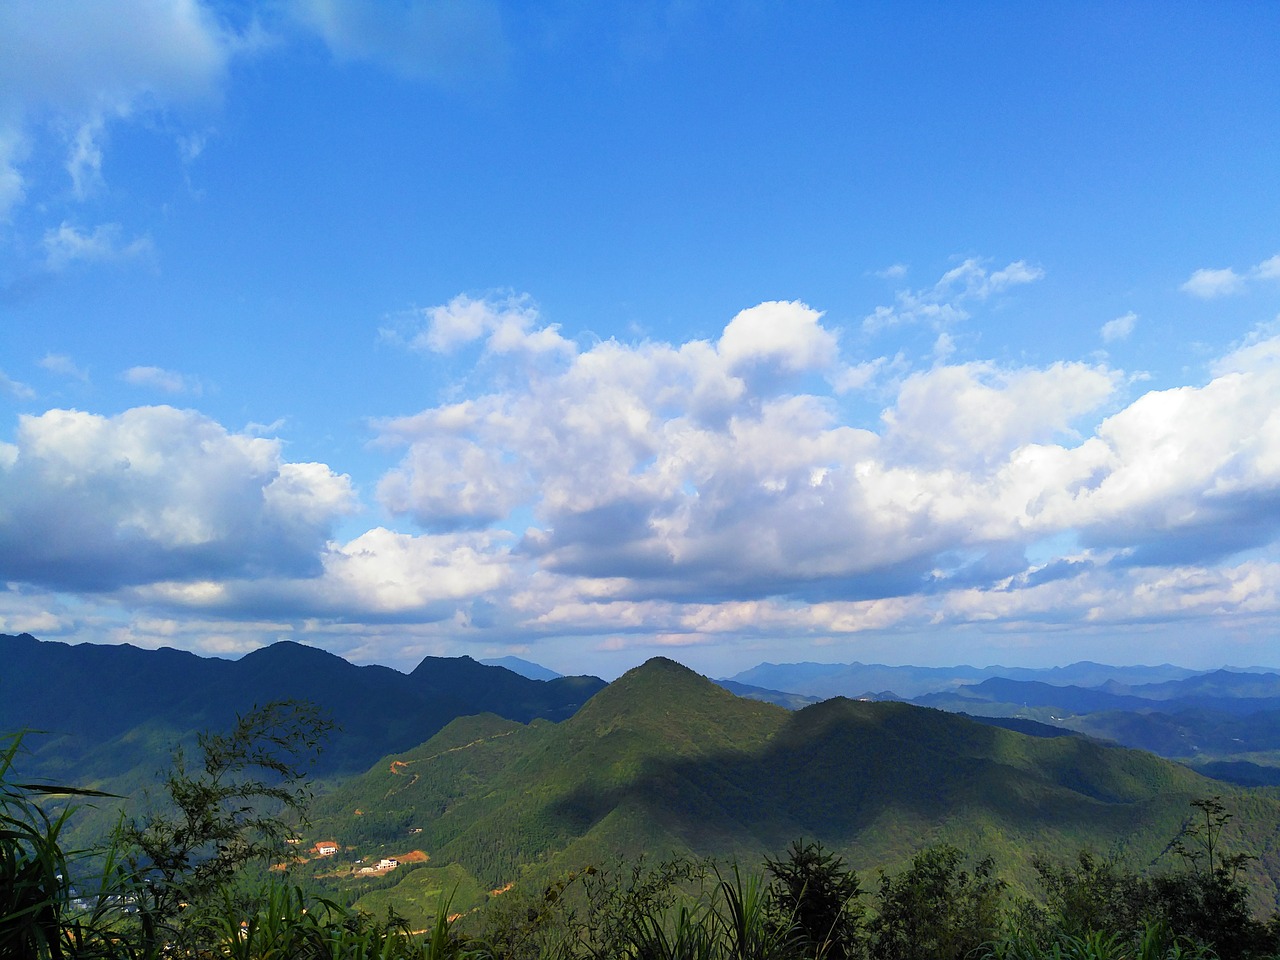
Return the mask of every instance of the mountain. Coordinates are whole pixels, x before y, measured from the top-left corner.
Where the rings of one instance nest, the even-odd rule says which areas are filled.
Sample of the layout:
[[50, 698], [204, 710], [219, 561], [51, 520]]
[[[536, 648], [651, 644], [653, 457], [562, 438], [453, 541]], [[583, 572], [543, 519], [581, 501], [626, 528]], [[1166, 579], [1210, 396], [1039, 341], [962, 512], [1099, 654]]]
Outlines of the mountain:
[[[1128, 693], [1113, 692], [1116, 688], [1086, 688], [1075, 686], [1057, 686], [1042, 682], [992, 677], [977, 684], [961, 686], [948, 693], [934, 693], [915, 698], [917, 704], [948, 708], [985, 703], [1051, 709], [1060, 714], [1086, 714], [1107, 711], [1147, 712], [1157, 710], [1168, 713], [1196, 710], [1236, 716], [1280, 709], [1280, 696], [1268, 692], [1280, 689], [1280, 676], [1235, 673], [1217, 670], [1213, 675], [1151, 686], [1130, 687]], [[1145, 696], [1141, 691], [1156, 690], [1158, 697]]]
[[493, 716], [458, 719], [426, 743], [346, 782], [318, 801], [314, 830], [367, 855], [418, 844], [438, 868], [463, 869], [479, 889], [495, 889], [524, 877], [532, 880], [621, 854], [661, 856], [670, 850], [729, 857], [754, 866], [798, 837], [819, 840], [858, 869], [898, 865], [923, 845], [946, 841], [978, 853], [992, 853], [1013, 882], [1028, 884], [1034, 854], [1070, 859], [1081, 848], [1121, 853], [1140, 866], [1159, 860], [1183, 822], [1191, 799], [1224, 793], [1238, 814], [1233, 829], [1263, 853], [1257, 888], [1274, 900], [1280, 870], [1280, 802], [1272, 794], [1241, 794], [1150, 754], [1105, 745], [1079, 736], [1035, 737], [956, 715], [902, 703], [832, 699], [795, 711], [738, 697], [670, 660], [656, 659], [623, 675], [559, 725], [536, 721], [526, 726]]
[[1103, 688], [1113, 693], [1129, 695], [1155, 700], [1172, 700], [1205, 698], [1280, 699], [1280, 673], [1258, 671], [1239, 671], [1222, 669], [1183, 679], [1150, 684], [1128, 685], [1111, 682]]
[[538, 664], [512, 655], [499, 658], [483, 659], [478, 662], [485, 665], [502, 667], [529, 679], [538, 680], [551, 680], [559, 678], [564, 675]]
[[35, 730], [45, 732], [27, 739], [29, 775], [69, 779], [86, 786], [146, 766], [148, 774], [164, 766], [174, 745], [201, 729], [225, 729], [236, 715], [275, 699], [313, 701], [340, 728], [321, 753], [315, 773], [323, 777], [363, 771], [380, 756], [419, 744], [457, 717], [489, 711], [516, 721], [566, 719], [605, 684], [596, 677], [571, 677], [538, 682], [467, 658], [426, 658], [410, 675], [382, 666], [356, 666], [322, 650], [283, 640], [234, 661], [202, 657], [172, 649], [144, 650], [137, 647], [46, 642], [26, 634], [0, 637], [0, 731]]
[[964, 665], [948, 667], [891, 666], [880, 664], [829, 664], [808, 662], [785, 664], [763, 663], [727, 679], [750, 685], [822, 698], [837, 696], [858, 697], [869, 691], [892, 691], [897, 698], [909, 700], [926, 694], [947, 691], [995, 677], [1037, 681], [1054, 685], [1098, 686], [1109, 681], [1132, 685], [1164, 682], [1194, 676], [1197, 672], [1170, 665], [1117, 667], [1083, 661], [1063, 667], [1025, 668], [990, 666], [980, 668]]
[[739, 697], [771, 703], [794, 710], [819, 702], [820, 698], [801, 694], [790, 693], [758, 687], [732, 680], [718, 680], [714, 682]]
[[1033, 719], [1185, 762], [1206, 775], [1242, 785], [1280, 785], [1280, 675], [1270, 672], [1245, 672], [1221, 670], [1154, 684], [1124, 684], [1114, 680], [1094, 689], [1004, 678], [992, 678], [946, 692], [929, 693], [913, 700], [916, 704], [979, 715]]

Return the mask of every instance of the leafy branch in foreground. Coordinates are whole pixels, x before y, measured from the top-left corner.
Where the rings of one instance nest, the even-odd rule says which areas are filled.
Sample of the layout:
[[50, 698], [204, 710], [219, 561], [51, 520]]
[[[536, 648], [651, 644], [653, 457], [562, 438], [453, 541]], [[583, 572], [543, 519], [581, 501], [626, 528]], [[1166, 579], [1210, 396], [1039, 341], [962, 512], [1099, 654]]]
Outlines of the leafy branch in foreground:
[[306, 769], [332, 725], [313, 704], [278, 700], [238, 717], [229, 733], [200, 733], [197, 742], [200, 760], [193, 769], [180, 748], [164, 781], [165, 801], [146, 815], [123, 823], [116, 842], [124, 850], [129, 873], [137, 882], [138, 907], [145, 937], [152, 942], [175, 934], [174, 921], [182, 907], [209, 902], [246, 864], [284, 857], [295, 828], [288, 821], [303, 822], [311, 793]]

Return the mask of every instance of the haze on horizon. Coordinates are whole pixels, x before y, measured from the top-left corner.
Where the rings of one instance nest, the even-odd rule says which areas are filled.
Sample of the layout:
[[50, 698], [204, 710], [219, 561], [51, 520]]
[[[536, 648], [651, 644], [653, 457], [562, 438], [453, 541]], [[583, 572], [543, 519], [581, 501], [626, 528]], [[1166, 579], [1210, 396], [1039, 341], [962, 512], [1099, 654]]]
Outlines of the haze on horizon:
[[318, 645], [355, 661], [410, 667], [425, 655], [519, 656], [562, 672], [613, 676], [657, 653], [721, 677], [766, 660], [951, 664], [1175, 663], [1196, 668], [1280, 662], [1280, 8], [1267, 4], [953, 8], [935, 4], [573, 3], [143, 0], [17, 0], [0, 7], [0, 581], [0, 632], [236, 655], [282, 638]]

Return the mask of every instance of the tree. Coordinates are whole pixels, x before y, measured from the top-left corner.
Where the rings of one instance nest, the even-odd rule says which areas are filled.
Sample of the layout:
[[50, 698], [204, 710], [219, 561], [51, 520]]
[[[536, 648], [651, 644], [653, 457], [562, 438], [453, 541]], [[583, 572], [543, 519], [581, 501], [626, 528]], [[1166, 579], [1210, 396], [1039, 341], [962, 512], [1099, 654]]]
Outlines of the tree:
[[228, 734], [202, 733], [197, 738], [199, 763], [190, 767], [184, 751], [179, 748], [165, 777], [163, 802], [146, 815], [129, 819], [121, 827], [117, 841], [134, 884], [144, 941], [153, 945], [176, 935], [179, 912], [207, 901], [245, 864], [282, 857], [311, 796], [305, 772], [332, 726], [313, 704], [276, 700], [239, 717]]
[[1187, 867], [1183, 871], [1156, 877], [1154, 881], [1155, 893], [1165, 917], [1176, 932], [1211, 947], [1222, 960], [1233, 960], [1274, 955], [1280, 944], [1275, 926], [1261, 923], [1251, 913], [1247, 888], [1240, 882], [1240, 871], [1254, 856], [1242, 853], [1227, 855], [1222, 850], [1222, 835], [1232, 816], [1219, 796], [1190, 802], [1198, 812], [1186, 824], [1172, 847]]
[[766, 867], [773, 877], [770, 890], [779, 913], [791, 920], [799, 931], [807, 957], [847, 960], [857, 954], [864, 910], [860, 900], [862, 893], [857, 875], [846, 868], [840, 857], [824, 851], [820, 843], [805, 843], [802, 839], [791, 843], [786, 859], [766, 861]]
[[925, 849], [914, 857], [909, 868], [897, 877], [880, 873], [880, 887], [877, 893], [877, 913], [869, 925], [869, 953], [874, 960], [960, 960], [996, 938], [1001, 926], [1001, 904], [1006, 884], [993, 875], [994, 861], [986, 857], [970, 870], [961, 869], [963, 854], [954, 847], [945, 844]]
[[1051, 933], [1078, 936], [1101, 932], [1130, 936], [1158, 914], [1150, 879], [1135, 873], [1112, 857], [1101, 858], [1082, 850], [1073, 865], [1058, 864], [1037, 856], [1032, 862], [1045, 893]]

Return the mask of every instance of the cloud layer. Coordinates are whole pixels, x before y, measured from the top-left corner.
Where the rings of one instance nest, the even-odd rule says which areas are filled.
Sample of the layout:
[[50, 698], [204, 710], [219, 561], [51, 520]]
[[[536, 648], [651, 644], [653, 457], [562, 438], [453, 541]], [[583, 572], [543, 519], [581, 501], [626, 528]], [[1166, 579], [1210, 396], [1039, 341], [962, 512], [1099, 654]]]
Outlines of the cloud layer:
[[[1173, 620], [1274, 617], [1280, 610], [1280, 563], [1271, 552], [1280, 531], [1280, 338], [1260, 332], [1216, 360], [1199, 383], [1132, 396], [1125, 374], [1098, 360], [1031, 365], [939, 360], [917, 371], [852, 353], [821, 313], [799, 301], [769, 301], [741, 311], [711, 340], [576, 343], [545, 321], [529, 299], [458, 299], [423, 312], [388, 338], [427, 354], [478, 353], [483, 360], [451, 401], [374, 424], [376, 446], [397, 458], [372, 493], [390, 521], [340, 540], [333, 535], [359, 506], [351, 481], [326, 464], [288, 462], [281, 441], [229, 430], [195, 411], [140, 406], [110, 418], [66, 409], [21, 418], [14, 443], [0, 445], [0, 573], [11, 585], [0, 615], [12, 623], [71, 616], [32, 595], [98, 594], [151, 622], [179, 616], [277, 624], [290, 635], [344, 629], [367, 658], [388, 657], [381, 638], [390, 625], [421, 639], [420, 653], [466, 640], [507, 644], [578, 635], [609, 648], [765, 637], [821, 642], [875, 632], [967, 627], [1012, 630], [1100, 627]], [[161, 388], [176, 374], [135, 367], [131, 379]], [[230, 649], [252, 641], [226, 630], [210, 634]], [[884, 398], [877, 415], [856, 415], [877, 398]], [[965, 289], [1000, 284], [979, 275]]]

